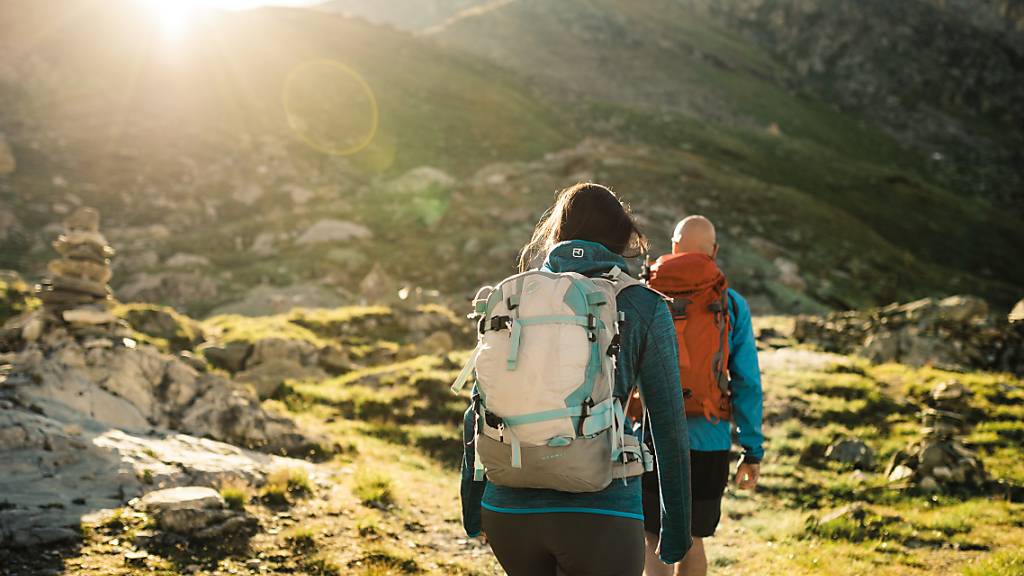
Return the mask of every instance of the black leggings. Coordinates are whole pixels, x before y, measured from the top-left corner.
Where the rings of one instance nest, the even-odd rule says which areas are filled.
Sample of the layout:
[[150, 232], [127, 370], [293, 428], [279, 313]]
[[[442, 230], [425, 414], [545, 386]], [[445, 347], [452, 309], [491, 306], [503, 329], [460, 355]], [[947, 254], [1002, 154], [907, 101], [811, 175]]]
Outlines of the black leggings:
[[644, 566], [644, 528], [642, 520], [587, 513], [559, 513], [515, 514], [500, 513], [482, 509], [482, 524], [493, 552], [509, 576], [641, 576]]

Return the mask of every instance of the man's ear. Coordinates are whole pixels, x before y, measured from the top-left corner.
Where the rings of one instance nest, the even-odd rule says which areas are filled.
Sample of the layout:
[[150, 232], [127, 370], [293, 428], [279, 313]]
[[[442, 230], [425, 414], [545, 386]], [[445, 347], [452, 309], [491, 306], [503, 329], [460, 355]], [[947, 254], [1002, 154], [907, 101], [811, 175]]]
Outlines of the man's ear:
[[711, 258], [713, 259], [717, 259], [717, 255], [719, 250], [719, 244], [715, 243], [711, 254]]

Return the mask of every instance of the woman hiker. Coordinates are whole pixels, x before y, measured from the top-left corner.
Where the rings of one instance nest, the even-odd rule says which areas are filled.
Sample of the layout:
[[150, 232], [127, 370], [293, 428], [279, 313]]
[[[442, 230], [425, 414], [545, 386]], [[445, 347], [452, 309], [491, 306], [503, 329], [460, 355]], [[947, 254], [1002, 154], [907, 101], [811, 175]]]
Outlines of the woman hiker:
[[[626, 275], [626, 259], [644, 253], [647, 243], [628, 210], [608, 187], [585, 182], [561, 191], [520, 254], [520, 273], [477, 299], [482, 342], [460, 379], [463, 383], [475, 365], [477, 377], [473, 403], [465, 415], [461, 493], [464, 528], [469, 536], [485, 538], [506, 572], [513, 576], [640, 576], [644, 568], [645, 540], [640, 476], [626, 470], [628, 459], [638, 454], [635, 438], [623, 436], [622, 407], [637, 386], [648, 408], [647, 421], [657, 459], [660, 490], [660, 560], [668, 565], [682, 559], [691, 545], [689, 445], [679, 383], [678, 353], [671, 313], [663, 298]], [[498, 409], [499, 403], [539, 401], [548, 384], [536, 384], [546, 373], [570, 374], [573, 367], [557, 366], [523, 367], [526, 361], [564, 362], [576, 340], [555, 346], [536, 342], [544, 337], [578, 338], [582, 348], [604, 349], [603, 330], [614, 331], [605, 364], [598, 360], [594, 366], [612, 366], [604, 396], [597, 384], [586, 402], [567, 398], [563, 408], [525, 416]], [[570, 281], [577, 286], [609, 285], [619, 321], [594, 316], [615, 308], [601, 305], [581, 316], [535, 316], [543, 291]], [[551, 462], [577, 457], [573, 451], [600, 450], [607, 456], [606, 439], [610, 440], [612, 461], [620, 457], [622, 467], [592, 483], [595, 471], [607, 462], [562, 463], [566, 468], [552, 468]], [[544, 443], [527, 446], [531, 427], [560, 426], [559, 416], [569, 432]], [[582, 308], [607, 301], [590, 293], [577, 301]], [[499, 383], [508, 378], [514, 394], [502, 397]], [[527, 272], [533, 260], [545, 255], [539, 271]], [[501, 357], [494, 361], [494, 349], [500, 349]], [[566, 304], [575, 297], [565, 292]], [[555, 485], [562, 489], [530, 487]]]

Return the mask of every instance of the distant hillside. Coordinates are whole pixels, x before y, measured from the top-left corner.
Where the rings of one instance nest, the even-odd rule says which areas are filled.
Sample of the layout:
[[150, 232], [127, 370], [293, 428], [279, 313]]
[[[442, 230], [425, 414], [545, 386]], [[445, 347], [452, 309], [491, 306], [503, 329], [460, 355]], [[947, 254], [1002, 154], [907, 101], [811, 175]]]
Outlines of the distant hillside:
[[315, 7], [320, 10], [365, 18], [371, 22], [389, 24], [403, 30], [418, 31], [441, 25], [462, 11], [495, 3], [495, 0], [418, 0], [411, 2], [407, 0], [329, 0]]
[[[763, 311], [805, 311], [873, 305], [933, 294], [973, 292], [1007, 306], [1018, 299], [1024, 272], [1016, 263], [1024, 239], [1019, 210], [1000, 190], [961, 186], [973, 167], [1007, 184], [1021, 173], [1009, 163], [1019, 132], [992, 128], [1002, 116], [1017, 114], [1013, 69], [975, 91], [996, 103], [973, 112], [954, 106], [945, 115], [978, 145], [976, 161], [925, 147], [867, 104], [858, 109], [837, 92], [872, 76], [873, 67], [857, 68], [843, 84], [800, 72], [801, 63], [762, 23], [768, 3], [751, 12], [702, 9], [696, 2], [584, 0], [481, 2], [435, 0], [401, 11], [398, 2], [336, 2], [328, 6], [401, 28], [384, 27], [309, 8], [195, 14], [176, 45], [141, 4], [127, 0], [0, 0], [0, 130], [17, 167], [0, 178], [0, 264], [37, 279], [50, 256], [55, 225], [74, 204], [95, 204], [105, 215], [104, 229], [118, 251], [113, 286], [125, 300], [164, 301], [198, 316], [216, 310], [268, 312], [296, 305], [326, 306], [384, 295], [405, 282], [459, 296], [513, 271], [514, 256], [556, 190], [583, 178], [609, 183], [631, 202], [659, 250], [667, 249], [668, 230], [685, 213], [704, 212], [720, 223], [729, 278]], [[931, 95], [906, 95], [897, 107], [909, 116], [931, 108]], [[985, 55], [1015, 33], [1004, 29], [971, 49]], [[348, 157], [326, 154], [366, 145]], [[886, 75], [886, 91], [903, 85]], [[905, 47], [908, 62], [920, 55]]]

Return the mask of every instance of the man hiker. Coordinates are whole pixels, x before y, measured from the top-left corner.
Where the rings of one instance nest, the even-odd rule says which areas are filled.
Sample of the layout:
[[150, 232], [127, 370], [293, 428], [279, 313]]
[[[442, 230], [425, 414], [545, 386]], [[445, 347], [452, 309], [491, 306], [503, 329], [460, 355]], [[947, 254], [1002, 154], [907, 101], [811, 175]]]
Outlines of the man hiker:
[[[706, 576], [708, 566], [702, 539], [713, 536], [721, 516], [721, 500], [728, 483], [733, 424], [744, 452], [735, 476], [736, 485], [742, 489], [754, 489], [758, 483], [760, 462], [763, 455], [762, 414], [762, 388], [749, 307], [744, 299], [728, 285], [716, 262], [718, 247], [714, 225], [704, 216], [690, 216], [679, 222], [674, 232], [672, 254], [663, 256], [651, 267], [650, 286], [672, 298], [671, 306], [679, 346], [680, 370], [690, 446], [693, 545], [682, 561], [672, 566], [660, 562], [656, 553], [659, 529], [659, 490], [657, 473], [643, 476], [643, 491], [647, 553], [645, 576], [669, 575]], [[634, 419], [641, 420], [644, 412], [635, 398], [628, 407]]]

